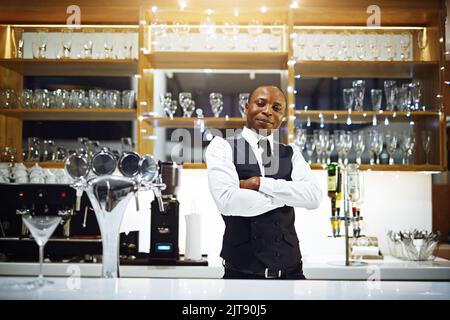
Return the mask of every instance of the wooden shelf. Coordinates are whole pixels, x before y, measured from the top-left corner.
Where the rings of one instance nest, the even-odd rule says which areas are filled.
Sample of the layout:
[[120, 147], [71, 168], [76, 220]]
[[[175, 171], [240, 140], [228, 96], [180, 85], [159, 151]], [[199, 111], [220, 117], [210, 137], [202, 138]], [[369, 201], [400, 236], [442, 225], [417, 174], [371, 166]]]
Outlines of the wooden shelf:
[[231, 117], [227, 119], [222, 117], [220, 118], [208, 118], [210, 117], [200, 119], [198, 118], [189, 118], [177, 117], [172, 119], [165, 117], [153, 117], [145, 120], [146, 122], [154, 127], [179, 128], [199, 128], [200, 126], [199, 121], [203, 119], [205, 127], [222, 129], [231, 128], [238, 128], [242, 127], [245, 123], [245, 118]]
[[0, 109], [0, 114], [6, 115], [24, 120], [55, 120], [78, 121], [80, 120], [85, 121], [130, 121], [136, 119], [136, 109], [60, 109]]
[[[418, 171], [439, 171], [443, 169], [437, 165], [373, 165], [361, 164], [360, 169], [364, 171], [413, 171], [417, 172]], [[206, 163], [183, 163], [183, 169], [206, 169]], [[310, 166], [312, 170], [324, 170], [326, 165], [317, 163], [312, 163]]]
[[[390, 121], [398, 122], [422, 119], [433, 117], [439, 117], [439, 113], [431, 111], [418, 111], [410, 112], [408, 117], [408, 112], [392, 111], [375, 112], [373, 111], [352, 111], [350, 115], [351, 116], [352, 124], [371, 123], [374, 115], [375, 114], [379, 123], [383, 121], [386, 116], [388, 116]], [[302, 121], [307, 121], [309, 116], [311, 122], [316, 123], [320, 123], [320, 115], [322, 115], [324, 123], [346, 123], [349, 114], [348, 111], [340, 110], [309, 110], [305, 111], [301, 110], [296, 110], [295, 113], [296, 118]]]
[[45, 168], [52, 168], [60, 169], [64, 168], [64, 162], [60, 161], [62, 162], [24, 162], [24, 165], [29, 168], [30, 167], [34, 166], [37, 163], [40, 167]]
[[138, 62], [134, 60], [112, 59], [54, 59], [0, 59], [0, 66], [7, 68], [25, 76], [130, 76], [138, 73]]
[[422, 71], [428, 68], [438, 67], [439, 63], [436, 61], [375, 61], [322, 61], [298, 60], [295, 65], [295, 74], [304, 77], [329, 77], [352, 78], [370, 78], [374, 77], [381, 78], [411, 78], [416, 71]]
[[279, 52], [213, 52], [172, 52], [153, 52], [145, 56], [153, 68], [162, 69], [248, 69], [283, 70], [287, 68], [287, 53]]

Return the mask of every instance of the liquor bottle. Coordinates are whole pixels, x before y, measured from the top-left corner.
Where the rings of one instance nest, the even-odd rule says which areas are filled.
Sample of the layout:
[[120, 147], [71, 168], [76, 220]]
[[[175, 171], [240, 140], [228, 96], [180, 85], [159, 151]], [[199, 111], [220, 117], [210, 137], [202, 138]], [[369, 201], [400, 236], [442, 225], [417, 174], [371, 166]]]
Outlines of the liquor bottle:
[[332, 215], [330, 219], [333, 233], [333, 237], [337, 236], [338, 227], [339, 223], [337, 212], [337, 208], [338, 206], [337, 202], [338, 195], [340, 192], [340, 169], [339, 164], [335, 163], [331, 163], [327, 166], [328, 184], [328, 196], [331, 202], [331, 213]]
[[389, 164], [389, 154], [387, 150], [387, 146], [386, 143], [383, 143], [383, 147], [382, 151], [379, 156], [380, 165], [381, 164], [385, 164], [383, 165]]

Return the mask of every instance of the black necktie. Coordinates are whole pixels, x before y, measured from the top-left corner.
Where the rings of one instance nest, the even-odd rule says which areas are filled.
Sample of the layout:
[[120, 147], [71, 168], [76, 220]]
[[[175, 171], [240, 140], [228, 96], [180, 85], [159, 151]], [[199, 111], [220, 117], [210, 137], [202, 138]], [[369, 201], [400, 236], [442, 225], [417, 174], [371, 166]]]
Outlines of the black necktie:
[[258, 146], [263, 150], [261, 157], [262, 155], [262, 163], [264, 168], [266, 168], [270, 167], [271, 158], [272, 154], [270, 144], [268, 140], [269, 139], [263, 138], [258, 142]]

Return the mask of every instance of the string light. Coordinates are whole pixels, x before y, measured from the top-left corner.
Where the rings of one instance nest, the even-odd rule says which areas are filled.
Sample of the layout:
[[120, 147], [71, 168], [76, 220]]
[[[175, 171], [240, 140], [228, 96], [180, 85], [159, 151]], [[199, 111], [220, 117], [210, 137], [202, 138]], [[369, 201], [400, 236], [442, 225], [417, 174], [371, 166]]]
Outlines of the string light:
[[151, 9], [152, 13], [156, 13], [158, 9], [157, 6], [152, 6]]
[[239, 16], [239, 11], [240, 10], [236, 9], [234, 11], [234, 16], [237, 17]]
[[180, 11], [184, 11], [184, 10], [187, 6], [186, 1], [180, 1], [179, 3]]

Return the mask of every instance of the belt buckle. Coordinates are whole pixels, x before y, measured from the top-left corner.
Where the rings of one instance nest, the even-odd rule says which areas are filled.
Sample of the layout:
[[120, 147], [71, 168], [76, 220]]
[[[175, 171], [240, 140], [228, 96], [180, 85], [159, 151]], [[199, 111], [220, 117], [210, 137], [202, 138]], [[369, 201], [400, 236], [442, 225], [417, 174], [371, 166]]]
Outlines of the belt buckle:
[[273, 276], [268, 274], [269, 272], [269, 268], [266, 268], [265, 271], [265, 277], [266, 279], [281, 278], [281, 270], [278, 270], [278, 274], [277, 276]]

